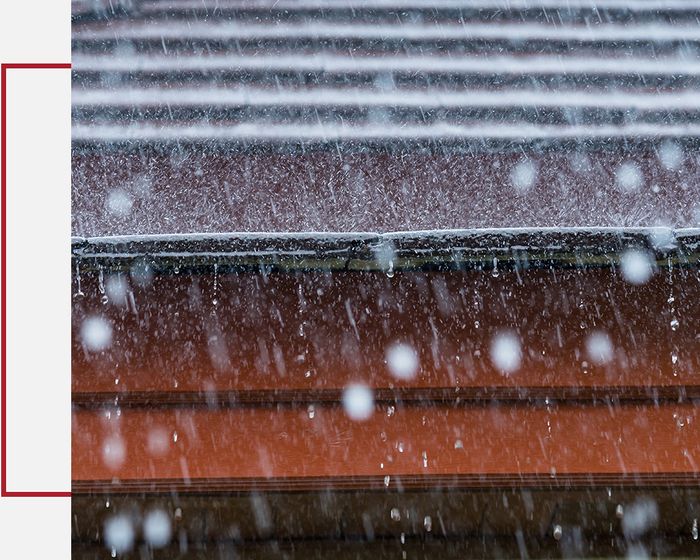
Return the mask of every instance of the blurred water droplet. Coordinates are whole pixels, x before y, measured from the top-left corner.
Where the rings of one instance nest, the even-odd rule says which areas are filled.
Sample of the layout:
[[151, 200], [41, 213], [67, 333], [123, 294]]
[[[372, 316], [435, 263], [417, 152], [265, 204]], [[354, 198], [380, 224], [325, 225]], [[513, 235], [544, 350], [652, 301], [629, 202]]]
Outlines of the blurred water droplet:
[[106, 545], [114, 555], [129, 552], [133, 547], [135, 532], [131, 519], [125, 515], [117, 515], [106, 519], [104, 526], [104, 541]]
[[149, 545], [154, 548], [161, 548], [168, 544], [171, 538], [172, 531], [170, 519], [164, 511], [160, 510], [153, 510], [147, 514], [144, 520], [143, 529], [144, 538]]
[[104, 441], [102, 449], [102, 455], [103, 461], [108, 468], [112, 470], [117, 470], [124, 464], [126, 457], [126, 445], [123, 439], [118, 435], [113, 435], [107, 437]]
[[638, 250], [628, 250], [622, 255], [620, 263], [623, 276], [626, 281], [635, 285], [641, 285], [646, 283], [653, 275], [653, 262], [651, 256], [646, 252]]
[[522, 352], [519, 338], [513, 332], [503, 332], [496, 335], [492, 341], [490, 354], [492, 362], [503, 375], [508, 375], [519, 369], [521, 362]]
[[589, 335], [586, 341], [586, 348], [589, 358], [595, 363], [600, 365], [608, 363], [613, 359], [614, 353], [613, 345], [607, 333], [600, 331], [595, 331]]
[[390, 512], [390, 516], [393, 521], [399, 521], [401, 520], [401, 516], [399, 510], [400, 509], [393, 507]]
[[355, 421], [363, 421], [368, 419], [374, 412], [374, 397], [370, 388], [364, 385], [358, 384], [348, 385], [343, 393], [342, 401], [345, 412], [349, 418]]
[[88, 350], [93, 352], [97, 352], [105, 350], [111, 345], [112, 339], [112, 326], [105, 318], [97, 316], [92, 316], [84, 320], [81, 327], [81, 338], [83, 343]]
[[535, 184], [537, 179], [537, 165], [530, 159], [524, 159], [517, 163], [513, 168], [510, 174], [510, 180], [512, 185], [519, 194], [524, 194], [531, 190]]
[[133, 202], [133, 198], [125, 191], [121, 189], [115, 189], [109, 193], [105, 202], [105, 207], [108, 212], [115, 217], [122, 218], [129, 216], [132, 210]]
[[679, 170], [683, 163], [685, 155], [682, 147], [677, 143], [670, 140], [666, 140], [659, 146], [658, 153], [659, 159], [662, 165], [666, 170], [673, 171]]
[[638, 164], [629, 160], [619, 165], [615, 172], [616, 187], [623, 192], [630, 193], [639, 190], [643, 184], [644, 180], [643, 174]]
[[405, 380], [414, 378], [417, 373], [419, 366], [418, 355], [411, 345], [403, 343], [395, 343], [387, 349], [386, 358], [389, 369], [393, 376], [398, 379]]

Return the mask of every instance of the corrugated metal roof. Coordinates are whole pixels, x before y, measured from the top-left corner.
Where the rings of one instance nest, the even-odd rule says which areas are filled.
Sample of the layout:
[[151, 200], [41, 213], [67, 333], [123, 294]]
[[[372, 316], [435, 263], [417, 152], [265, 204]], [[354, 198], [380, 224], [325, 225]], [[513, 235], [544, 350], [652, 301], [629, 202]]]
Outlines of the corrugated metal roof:
[[104, 141], [175, 142], [179, 140], [275, 142], [281, 140], [307, 142], [415, 139], [434, 141], [540, 138], [696, 137], [700, 105], [698, 4], [694, 2], [579, 2], [545, 1], [418, 2], [414, 1], [348, 2], [133, 2], [121, 10], [76, 15], [74, 23], [74, 139], [79, 142]]

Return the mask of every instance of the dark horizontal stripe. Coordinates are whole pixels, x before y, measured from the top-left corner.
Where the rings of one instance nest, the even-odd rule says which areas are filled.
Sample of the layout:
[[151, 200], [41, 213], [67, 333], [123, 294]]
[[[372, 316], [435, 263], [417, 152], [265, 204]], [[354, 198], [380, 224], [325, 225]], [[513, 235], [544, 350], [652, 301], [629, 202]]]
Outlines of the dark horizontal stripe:
[[[129, 236], [81, 239], [75, 237], [72, 242], [72, 256], [83, 262], [83, 269], [99, 264], [103, 271], [118, 270], [130, 262], [146, 259], [146, 264], [168, 268], [178, 264], [183, 272], [190, 267], [204, 266], [212, 274], [216, 264], [220, 272], [226, 272], [226, 266], [266, 265], [282, 269], [286, 260], [292, 265], [349, 270], [386, 270], [391, 260], [392, 270], [413, 269], [428, 265], [445, 265], [450, 268], [494, 266], [519, 269], [548, 268], [556, 263], [566, 267], [615, 266], [626, 249], [644, 249], [655, 255], [660, 267], [670, 264], [697, 266], [700, 247], [700, 229], [677, 230], [653, 228], [506, 228], [489, 230], [450, 230], [430, 232], [376, 233], [358, 233], [220, 234]], [[659, 245], [657, 238], [666, 240]]]
[[[593, 71], [585, 74], [560, 73], [556, 74], [527, 73], [522, 75], [503, 72], [495, 66], [490, 74], [465, 72], [459, 73], [431, 70], [395, 70], [388, 73], [395, 88], [482, 88], [493, 90], [541, 88], [554, 89], [570, 89], [583, 88], [603, 90], [616, 89], [637, 89], [645, 91], [652, 89], [662, 92], [684, 89], [700, 89], [700, 78], [694, 75], [675, 74], [670, 76], [665, 72], [638, 72], [628, 75], [619, 75]], [[191, 70], [127, 70], [119, 71], [107, 69], [83, 70], [73, 64], [73, 86], [101, 88], [106, 82], [113, 80], [124, 86], [143, 87], [157, 85], [167, 85], [171, 87], [187, 87], [215, 82], [219, 85], [274, 87], [294, 87], [311, 86], [342, 87], [373, 86], [387, 74], [358, 69], [352, 72], [332, 72], [327, 70], [312, 72], [291, 67], [283, 70], [248, 70], [195, 68]]]
[[[197, 126], [198, 122], [207, 128], [211, 126], [259, 126], [280, 129], [280, 136], [284, 136], [285, 127], [292, 126], [310, 127], [322, 124], [326, 127], [367, 127], [367, 139], [373, 139], [372, 128], [381, 122], [392, 127], [412, 126], [495, 127], [491, 132], [495, 138], [499, 129], [516, 128], [527, 125], [548, 126], [561, 126], [564, 131], [578, 123], [585, 123], [586, 127], [619, 125], [622, 129], [633, 114], [634, 125], [658, 126], [661, 133], [665, 127], [682, 126], [700, 123], [700, 95], [698, 109], [667, 109], [662, 107], [639, 111], [632, 107], [620, 109], [574, 107], [533, 107], [527, 108], [471, 107], [467, 104], [459, 108], [407, 108], [390, 104], [380, 107], [334, 107], [332, 103], [318, 108], [311, 105], [305, 107], [272, 105], [253, 107], [244, 102], [232, 107], [220, 107], [203, 101], [193, 106], [169, 105], [154, 95], [151, 106], [115, 106], [109, 103], [87, 106], [74, 106], [72, 112], [73, 124], [88, 127], [94, 123], [109, 122], [111, 127], [122, 127], [124, 138], [129, 138], [135, 122], [156, 127], [167, 121], [167, 126], [163, 128], [163, 136], [167, 137], [172, 127]], [[266, 141], [252, 133], [250, 139]], [[317, 139], [323, 140], [323, 132], [318, 130]]]
[[[375, 403], [388, 404], [459, 406], [478, 406], [499, 404], [537, 406], [556, 405], [560, 403], [594, 403], [604, 407], [624, 402], [645, 403], [657, 403], [669, 401], [680, 403], [700, 399], [700, 385], [659, 386], [631, 386], [591, 387], [583, 385], [576, 387], [485, 387], [381, 388], [372, 390]], [[124, 407], [191, 407], [228, 408], [242, 406], [305, 406], [310, 404], [341, 405], [343, 390], [282, 390], [170, 392], [155, 391], [90, 392], [76, 391], [72, 392], [72, 407], [82, 409]]]
[[108, 38], [100, 39], [83, 39], [74, 37], [72, 41], [72, 52], [97, 53], [115, 53], [123, 43], [127, 43], [139, 52], [157, 54], [164, 53], [164, 43], [169, 54], [193, 55], [199, 52], [221, 53], [234, 51], [247, 54], [264, 53], [274, 56], [303, 51], [314, 53], [326, 52], [344, 54], [354, 51], [361, 55], [395, 54], [400, 55], [405, 53], [426, 54], [434, 53], [458, 55], [473, 54], [489, 55], [496, 51], [502, 54], [567, 55], [573, 50], [582, 55], [614, 56], [624, 52], [632, 52], [636, 56], [673, 56], [680, 49], [696, 49], [700, 44], [700, 39], [681, 38], [661, 41], [646, 39], [607, 41], [601, 40], [579, 41], [572, 40], [534, 39], [518, 42], [508, 39], [455, 39], [451, 40], [363, 39], [278, 38], [274, 39], [163, 39], [159, 38], [145, 39]]
[[486, 491], [510, 489], [540, 491], [575, 489], [636, 488], [667, 488], [672, 487], [697, 489], [700, 484], [700, 472], [674, 473], [639, 473], [630, 472], [617, 474], [602, 473], [553, 475], [498, 475], [486, 474], [480, 475], [420, 476], [400, 475], [390, 476], [388, 484], [384, 476], [365, 477], [279, 478], [176, 480], [161, 479], [137, 480], [98, 480], [92, 481], [72, 480], [72, 496], [84, 496], [105, 494], [114, 496], [138, 494], [147, 495], [176, 494], [191, 495], [206, 495], [266, 492], [348, 492], [361, 490], [366, 492], [435, 491], [464, 490]]

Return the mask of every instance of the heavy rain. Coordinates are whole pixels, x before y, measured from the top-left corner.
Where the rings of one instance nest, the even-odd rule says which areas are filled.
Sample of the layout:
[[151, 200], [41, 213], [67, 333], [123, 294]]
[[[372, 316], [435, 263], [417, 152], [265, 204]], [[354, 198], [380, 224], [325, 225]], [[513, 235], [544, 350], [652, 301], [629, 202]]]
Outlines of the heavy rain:
[[700, 557], [700, 1], [687, 0], [73, 0], [72, 195], [72, 545], [74, 558], [503, 558]]

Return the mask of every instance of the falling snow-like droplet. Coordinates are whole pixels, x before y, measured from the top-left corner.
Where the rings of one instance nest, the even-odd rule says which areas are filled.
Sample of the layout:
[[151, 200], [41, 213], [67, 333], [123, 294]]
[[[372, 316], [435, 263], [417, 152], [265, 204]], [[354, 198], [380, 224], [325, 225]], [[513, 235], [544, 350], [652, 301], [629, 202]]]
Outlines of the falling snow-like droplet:
[[635, 285], [640, 285], [644, 284], [650, 279], [653, 274], [653, 263], [650, 255], [646, 252], [639, 250], [628, 250], [622, 255], [620, 263], [621, 268], [624, 279], [628, 282]]
[[117, 515], [106, 520], [104, 527], [104, 542], [107, 547], [118, 554], [122, 554], [131, 550], [134, 542], [134, 528], [131, 519], [124, 515]]
[[97, 352], [105, 350], [111, 345], [112, 339], [112, 326], [105, 318], [97, 316], [92, 316], [84, 320], [81, 327], [81, 339], [86, 348], [90, 351]]
[[133, 204], [133, 198], [125, 191], [120, 189], [116, 189], [110, 192], [105, 203], [105, 207], [109, 213], [116, 217], [122, 218], [130, 215]]
[[518, 193], [524, 194], [533, 188], [537, 179], [537, 168], [534, 162], [529, 159], [524, 159], [517, 163], [513, 168], [510, 175], [511, 183]]
[[150, 430], [147, 437], [147, 449], [150, 454], [156, 456], [164, 456], [168, 451], [170, 443], [169, 438], [169, 433], [163, 428], [156, 427]]
[[386, 359], [390, 371], [395, 378], [403, 380], [408, 380], [412, 379], [416, 376], [419, 366], [419, 362], [417, 353], [409, 344], [398, 343], [389, 347], [386, 353]]
[[655, 527], [659, 519], [659, 513], [657, 504], [654, 500], [647, 498], [643, 498], [637, 500], [625, 509], [624, 516], [622, 519], [622, 527], [625, 537], [633, 539], [640, 537], [650, 530]]
[[120, 275], [111, 275], [106, 278], [105, 285], [105, 290], [109, 301], [114, 305], [124, 307], [127, 305], [127, 301], [128, 287], [126, 279]]
[[668, 139], [660, 145], [658, 151], [658, 156], [662, 165], [666, 170], [673, 171], [677, 171], [682, 166], [685, 155], [682, 147], [677, 143]]
[[503, 332], [496, 335], [492, 341], [490, 354], [492, 362], [503, 375], [508, 375], [518, 370], [521, 364], [522, 354], [521, 345], [518, 336], [511, 332]]
[[639, 166], [634, 162], [629, 161], [623, 163], [616, 169], [615, 176], [616, 185], [620, 191], [629, 193], [638, 191], [641, 187], [644, 180], [642, 172]]
[[102, 450], [102, 457], [105, 465], [112, 470], [116, 470], [124, 464], [126, 457], [126, 446], [123, 439], [118, 435], [107, 436], [103, 443]]
[[368, 419], [374, 412], [374, 399], [371, 389], [364, 385], [358, 384], [354, 384], [346, 387], [343, 393], [342, 400], [344, 409], [349, 418], [356, 421], [363, 421]]
[[153, 510], [147, 514], [144, 520], [143, 529], [144, 538], [149, 545], [154, 548], [161, 548], [168, 544], [171, 538], [171, 522], [169, 517], [163, 510]]
[[595, 331], [589, 335], [586, 341], [586, 349], [589, 359], [594, 363], [600, 365], [608, 363], [614, 358], [614, 349], [609, 336], [605, 332], [599, 331]]

